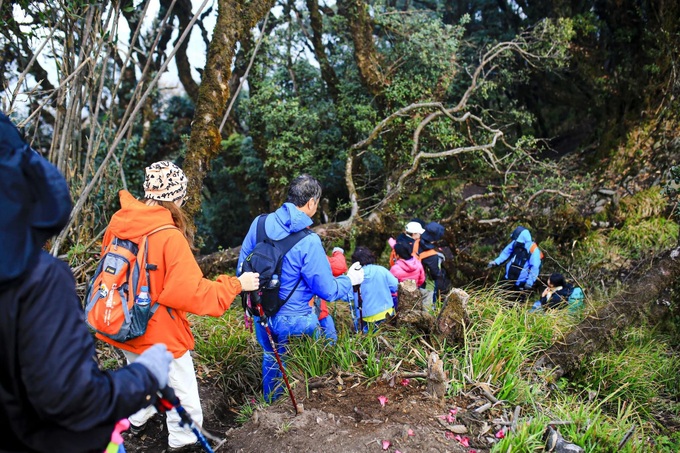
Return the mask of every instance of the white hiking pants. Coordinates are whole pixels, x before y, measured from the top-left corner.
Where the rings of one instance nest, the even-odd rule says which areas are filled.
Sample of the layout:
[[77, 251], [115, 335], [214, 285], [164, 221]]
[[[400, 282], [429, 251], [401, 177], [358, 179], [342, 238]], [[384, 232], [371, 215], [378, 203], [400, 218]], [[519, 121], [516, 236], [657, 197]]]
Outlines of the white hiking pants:
[[[189, 350], [179, 358], [174, 359], [170, 367], [168, 385], [173, 388], [181, 404], [186, 410], [197, 425], [202, 427], [203, 419], [194, 364]], [[168, 446], [174, 448], [195, 443], [198, 439], [188, 426], [180, 426], [180, 418], [176, 410], [166, 411], [166, 421], [168, 432]], [[154, 406], [150, 405], [129, 417], [129, 422], [139, 427], [147, 422], [157, 412]], [[123, 350], [128, 362], [132, 364], [140, 355]]]

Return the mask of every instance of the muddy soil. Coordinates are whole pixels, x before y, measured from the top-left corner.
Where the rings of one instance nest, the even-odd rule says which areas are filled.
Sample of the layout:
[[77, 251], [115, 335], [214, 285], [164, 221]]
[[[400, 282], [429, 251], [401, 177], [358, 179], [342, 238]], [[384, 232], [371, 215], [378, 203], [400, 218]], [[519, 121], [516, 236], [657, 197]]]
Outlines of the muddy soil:
[[[472, 402], [463, 400], [436, 401], [426, 394], [424, 383], [413, 379], [396, 383], [372, 383], [360, 382], [349, 377], [341, 378], [335, 377], [318, 388], [307, 391], [299, 383], [294, 391], [301, 412], [295, 415], [290, 399], [284, 396], [271, 406], [257, 410], [243, 426], [235, 422], [236, 409], [224, 406], [222, 391], [210, 382], [200, 382], [204, 413], [204, 429], [225, 440], [221, 445], [212, 444], [216, 452], [403, 452], [449, 452], [454, 453], [487, 452], [494, 437], [491, 427], [467, 406]], [[139, 436], [126, 435], [125, 447], [128, 452], [161, 453], [167, 451], [167, 433], [163, 416], [159, 415], [150, 421], [146, 430]], [[484, 418], [489, 419], [495, 414], [493, 409]], [[386, 403], [382, 405], [379, 397], [386, 397]]]

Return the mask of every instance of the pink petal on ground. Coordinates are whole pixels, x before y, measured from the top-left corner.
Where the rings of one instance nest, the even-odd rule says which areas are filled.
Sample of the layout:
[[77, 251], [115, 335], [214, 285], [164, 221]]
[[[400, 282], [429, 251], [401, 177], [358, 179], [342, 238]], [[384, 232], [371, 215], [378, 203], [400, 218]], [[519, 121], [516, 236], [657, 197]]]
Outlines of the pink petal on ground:
[[469, 438], [465, 436], [463, 437], [459, 436], [461, 435], [456, 435], [454, 438], [462, 445], [465, 447], [469, 447]]
[[448, 414], [446, 417], [447, 422], [450, 424], [455, 422], [455, 416]]
[[408, 433], [407, 431], [408, 436], [415, 436], [415, 434], [413, 430], [412, 429], [408, 429]]
[[388, 401], [387, 397], [383, 395], [382, 395], [378, 397], [378, 399], [382, 407], [383, 405], [383, 408]]
[[408, 386], [410, 382], [410, 380], [406, 378], [403, 378], [401, 381], [401, 385], [404, 386]]
[[504, 429], [500, 429], [495, 435], [495, 437], [499, 439], [503, 439], [505, 437], [505, 433]]
[[391, 445], [391, 442], [388, 440], [383, 440], [382, 443], [382, 449], [384, 450], [388, 450]]
[[455, 416], [457, 414], [458, 410], [458, 408], [456, 407], [449, 410], [449, 412], [450, 414]]
[[454, 439], [454, 433], [450, 431], [446, 431], [445, 433], [445, 437], [448, 439]]
[[393, 453], [401, 453], [400, 450], [395, 450], [395, 452]]
[[477, 453], [476, 450], [472, 449], [471, 449], [467, 452], [470, 453]]

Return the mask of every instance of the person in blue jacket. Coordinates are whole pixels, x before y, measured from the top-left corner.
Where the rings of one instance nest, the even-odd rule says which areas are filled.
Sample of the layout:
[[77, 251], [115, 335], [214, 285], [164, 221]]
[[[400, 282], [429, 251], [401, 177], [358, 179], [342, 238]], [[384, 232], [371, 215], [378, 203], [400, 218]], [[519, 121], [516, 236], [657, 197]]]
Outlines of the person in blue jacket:
[[[364, 332], [368, 332], [369, 326], [377, 326], [388, 318], [395, 315], [395, 309], [394, 298], [396, 298], [399, 283], [396, 277], [385, 267], [375, 264], [376, 258], [372, 251], [366, 247], [360, 246], [355, 249], [351, 259], [360, 263], [364, 272], [364, 279], [358, 288], [355, 288], [354, 295], [355, 324], [360, 324]], [[360, 326], [356, 325], [357, 332]]]
[[[345, 275], [334, 277], [322, 243], [318, 235], [313, 233], [306, 236], [290, 249], [283, 259], [280, 280], [280, 298], [287, 301], [274, 316], [268, 318], [267, 323], [271, 331], [280, 357], [284, 357], [289, 337], [307, 335], [315, 337], [319, 335], [319, 320], [309, 303], [313, 296], [332, 301], [341, 299], [352, 291], [352, 287], [361, 283], [363, 279], [363, 271], [358, 263], [353, 264]], [[273, 240], [280, 240], [290, 234], [309, 227], [317, 210], [322, 191], [320, 183], [310, 175], [302, 174], [294, 179], [289, 186], [286, 202], [274, 212], [267, 216], [265, 222], [265, 234]], [[282, 374], [275, 357], [272, 345], [264, 328], [256, 321], [256, 338], [264, 350], [262, 368], [264, 397], [270, 402], [280, 397], [283, 392], [281, 384]], [[257, 234], [257, 219], [255, 219], [245, 237], [241, 247], [237, 268], [239, 275], [243, 268], [243, 263], [255, 247]]]
[[117, 422], [155, 401], [157, 389], [167, 386], [168, 372], [172, 357], [163, 344], [155, 345], [140, 356], [138, 361], [117, 371], [100, 371], [94, 358], [96, 354], [93, 339], [84, 322], [82, 306], [76, 291], [74, 278], [68, 265], [42, 250], [46, 240], [61, 230], [68, 220], [71, 208], [69, 191], [65, 180], [56, 168], [29, 147], [6, 115], [0, 114], [0, 239], [2, 245], [0, 254], [0, 372], [0, 452], [102, 452], [106, 447]]
[[494, 267], [506, 262], [506, 271], [504, 277], [514, 290], [521, 291], [531, 291], [538, 277], [541, 265], [541, 251], [532, 239], [531, 234], [528, 229], [522, 226], [518, 226], [511, 234], [511, 242], [507, 244], [498, 257], [488, 263], [488, 268]]

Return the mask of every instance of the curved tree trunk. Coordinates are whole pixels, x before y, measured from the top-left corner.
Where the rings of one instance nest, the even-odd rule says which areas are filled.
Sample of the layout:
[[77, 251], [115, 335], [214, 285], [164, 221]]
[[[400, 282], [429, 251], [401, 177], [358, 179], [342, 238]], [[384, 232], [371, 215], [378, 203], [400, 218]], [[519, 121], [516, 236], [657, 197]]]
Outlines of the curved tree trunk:
[[186, 210], [191, 217], [200, 210], [200, 192], [212, 159], [219, 153], [221, 137], [219, 129], [229, 96], [229, 83], [231, 76], [231, 67], [237, 42], [269, 11], [274, 4], [274, 0], [253, 0], [244, 5], [240, 0], [219, 0], [218, 5], [218, 16], [209, 49], [196, 104], [195, 114], [184, 167], [189, 182]]
[[540, 367], [555, 367], [554, 373], [557, 378], [568, 374], [579, 367], [585, 358], [597, 351], [606, 349], [621, 330], [643, 324], [654, 326], [671, 319], [670, 315], [680, 309], [680, 246], [670, 252], [666, 252], [647, 272], [629, 286], [625, 292], [611, 300], [608, 304], [586, 318], [560, 341], [555, 343], [535, 364]]

